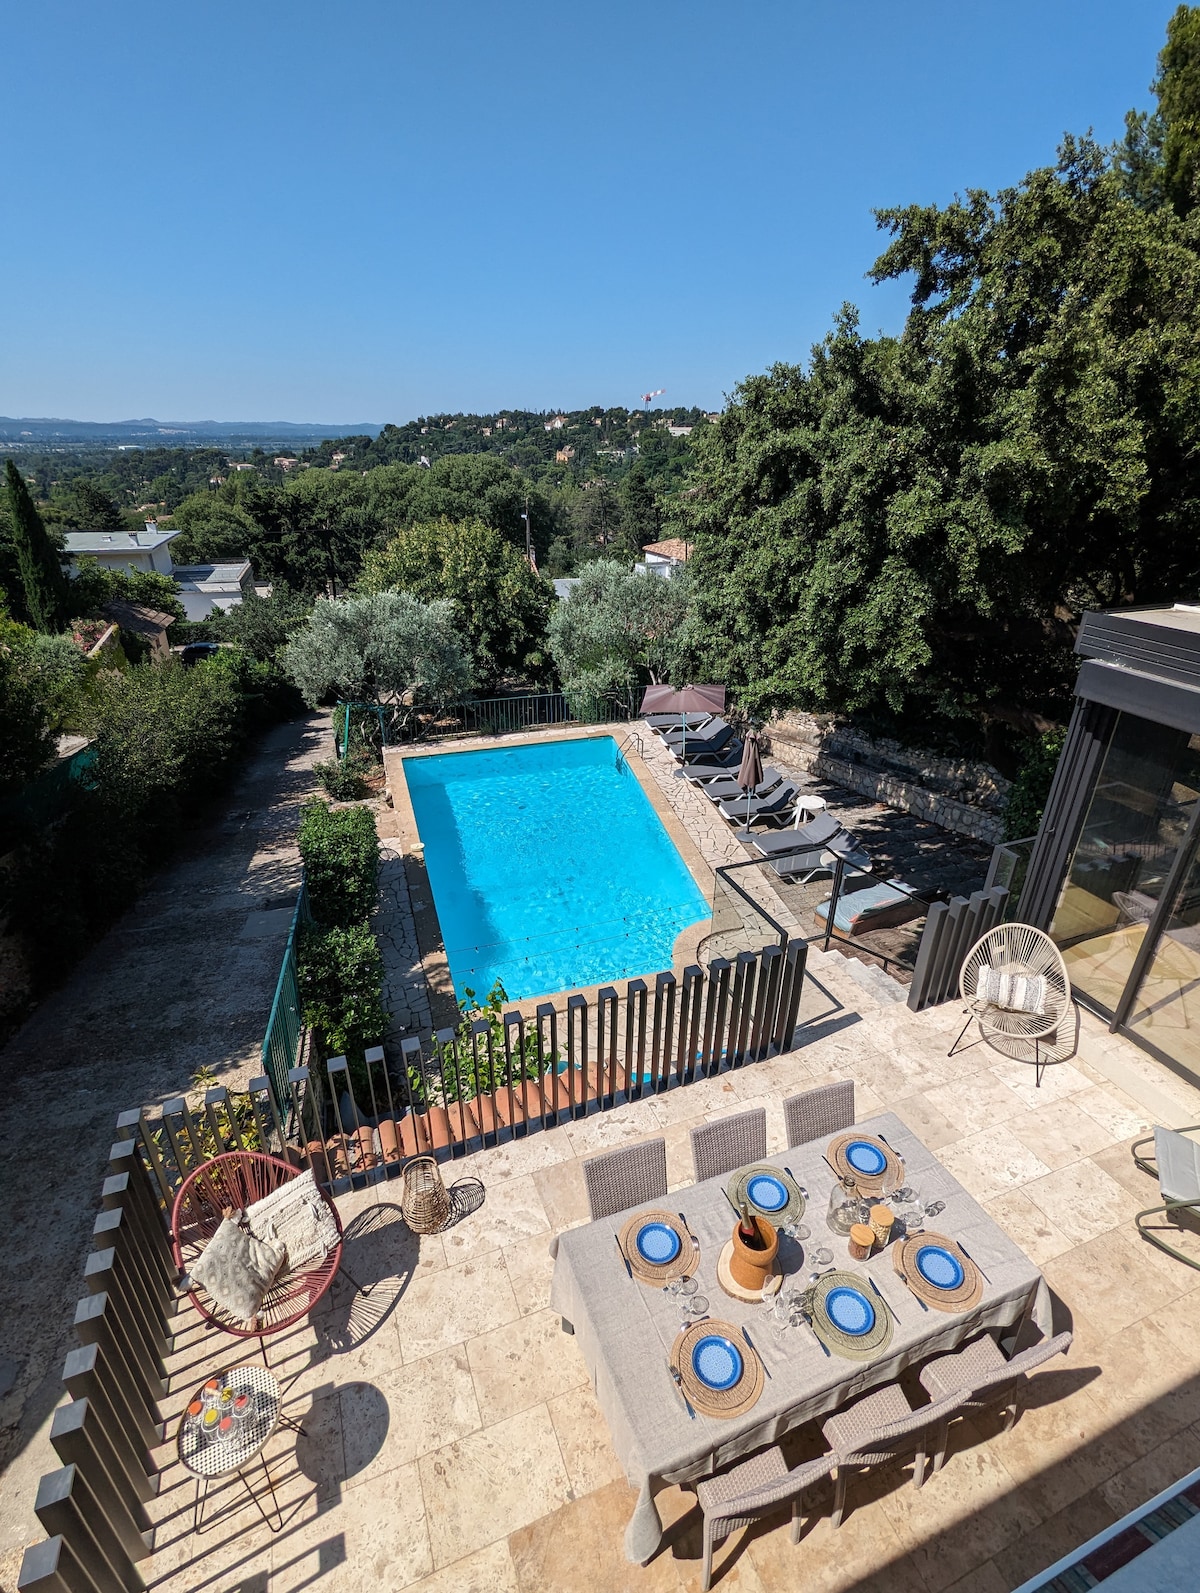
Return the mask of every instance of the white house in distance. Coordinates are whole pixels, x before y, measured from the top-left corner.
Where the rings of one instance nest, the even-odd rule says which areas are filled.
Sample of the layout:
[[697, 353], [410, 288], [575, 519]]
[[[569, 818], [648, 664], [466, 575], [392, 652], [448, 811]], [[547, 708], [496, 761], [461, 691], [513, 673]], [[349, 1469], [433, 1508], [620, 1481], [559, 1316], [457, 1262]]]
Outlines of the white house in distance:
[[174, 566], [168, 544], [182, 532], [175, 530], [160, 530], [155, 520], [147, 520], [144, 531], [73, 531], [66, 533], [64, 550], [73, 570], [79, 557], [91, 557], [110, 569], [159, 573], [175, 580], [188, 621], [204, 619], [216, 609], [226, 610], [240, 603], [255, 583], [249, 560], [188, 566]]
[[691, 551], [690, 544], [679, 538], [671, 538], [643, 546], [643, 563], [636, 567], [645, 573], [668, 579], [679, 573], [687, 562]]

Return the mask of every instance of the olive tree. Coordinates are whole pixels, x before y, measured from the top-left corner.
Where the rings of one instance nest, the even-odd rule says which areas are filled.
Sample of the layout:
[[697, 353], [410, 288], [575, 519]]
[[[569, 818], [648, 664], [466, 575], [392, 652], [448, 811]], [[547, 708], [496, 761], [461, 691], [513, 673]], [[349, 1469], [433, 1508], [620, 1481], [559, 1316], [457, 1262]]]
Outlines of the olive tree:
[[577, 584], [550, 616], [549, 647], [566, 689], [591, 696], [635, 689], [639, 684], [663, 682], [679, 672], [684, 665], [683, 648], [691, 605], [691, 582], [685, 572], [669, 580], [635, 572], [614, 561], [597, 560], [584, 566]]

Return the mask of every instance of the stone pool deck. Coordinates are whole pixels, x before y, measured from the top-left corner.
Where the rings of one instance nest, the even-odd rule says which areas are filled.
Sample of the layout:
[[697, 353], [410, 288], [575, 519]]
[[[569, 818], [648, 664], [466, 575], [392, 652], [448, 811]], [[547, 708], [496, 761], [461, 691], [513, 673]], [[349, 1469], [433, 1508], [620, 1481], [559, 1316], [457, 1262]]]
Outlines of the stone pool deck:
[[[945, 1056], [961, 1018], [956, 1004], [917, 1016], [852, 984], [853, 1002], [831, 993], [840, 959], [817, 957], [794, 1052], [464, 1159], [445, 1174], [483, 1180], [483, 1206], [440, 1235], [416, 1241], [399, 1219], [396, 1184], [339, 1202], [351, 1234], [346, 1264], [374, 1290], [365, 1300], [340, 1282], [313, 1322], [270, 1348], [307, 1437], [280, 1434], [273, 1449], [286, 1526], [272, 1536], [247, 1504], [196, 1541], [186, 1533], [192, 1493], [176, 1466], [165, 1475], [151, 1581], [165, 1593], [332, 1593], [369, 1587], [425, 1593], [679, 1593], [699, 1587], [701, 1524], [692, 1495], [672, 1487], [660, 1500], [668, 1531], [664, 1548], [644, 1569], [624, 1561], [621, 1539], [635, 1498], [622, 1477], [578, 1351], [548, 1307], [550, 1235], [587, 1220], [581, 1158], [649, 1135], [665, 1134], [672, 1186], [692, 1182], [688, 1128], [750, 1104], [766, 1104], [771, 1149], [783, 1147], [782, 1095], [832, 1078], [853, 1077], [861, 1117], [886, 1107], [899, 1113], [1042, 1268], [1076, 1337], [1071, 1355], [1037, 1376], [1029, 1408], [1009, 1435], [988, 1419], [962, 1428], [945, 1471], [914, 1493], [903, 1467], [889, 1467], [853, 1486], [851, 1515], [836, 1534], [823, 1516], [796, 1549], [777, 1517], [730, 1538], [716, 1556], [717, 1588], [731, 1592], [1004, 1593], [1192, 1467], [1200, 1444], [1200, 1276], [1137, 1239], [1132, 1214], [1157, 1198], [1153, 1182], [1132, 1167], [1127, 1144], [1152, 1121], [1200, 1122], [1200, 1095], [1084, 1017], [1078, 1056], [1049, 1070], [1039, 1091], [1030, 1070], [979, 1045]], [[192, 1327], [181, 1343], [175, 1403], [234, 1347]], [[795, 1436], [797, 1456], [819, 1443], [811, 1428]]]

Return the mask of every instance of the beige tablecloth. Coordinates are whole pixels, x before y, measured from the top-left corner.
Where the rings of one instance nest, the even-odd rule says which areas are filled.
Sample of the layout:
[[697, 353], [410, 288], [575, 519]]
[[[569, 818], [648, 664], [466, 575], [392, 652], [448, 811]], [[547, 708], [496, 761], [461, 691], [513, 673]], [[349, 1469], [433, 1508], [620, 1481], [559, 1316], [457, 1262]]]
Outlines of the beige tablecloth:
[[896, 1115], [887, 1113], [857, 1125], [866, 1133], [881, 1133], [907, 1160], [907, 1178], [927, 1201], [944, 1200], [946, 1208], [928, 1225], [960, 1241], [987, 1276], [979, 1306], [960, 1316], [922, 1308], [893, 1272], [890, 1253], [882, 1252], [865, 1264], [849, 1261], [845, 1239], [830, 1233], [825, 1220], [834, 1175], [823, 1160], [824, 1138], [767, 1159], [790, 1170], [810, 1194], [804, 1220], [813, 1233], [803, 1247], [783, 1240], [779, 1257], [786, 1273], [813, 1271], [811, 1255], [822, 1243], [832, 1250], [837, 1264], [870, 1275], [894, 1312], [895, 1333], [883, 1359], [863, 1364], [824, 1354], [806, 1328], [789, 1330], [781, 1343], [771, 1334], [760, 1305], [742, 1305], [720, 1290], [715, 1265], [735, 1221], [718, 1179], [681, 1190], [653, 1204], [681, 1212], [701, 1245], [698, 1280], [712, 1315], [746, 1327], [771, 1374], [754, 1409], [732, 1421], [687, 1416], [664, 1364], [679, 1327], [676, 1304], [669, 1297], [628, 1278], [614, 1239], [628, 1212], [558, 1236], [551, 1297], [553, 1308], [573, 1325], [619, 1458], [639, 1498], [624, 1541], [629, 1560], [644, 1563], [658, 1549], [662, 1527], [653, 1496], [660, 1486], [706, 1477], [816, 1417], [825, 1416], [863, 1392], [895, 1379], [905, 1367], [952, 1349], [983, 1330], [1014, 1331], [1028, 1314], [1045, 1335], [1052, 1331], [1049, 1291], [1038, 1269]]

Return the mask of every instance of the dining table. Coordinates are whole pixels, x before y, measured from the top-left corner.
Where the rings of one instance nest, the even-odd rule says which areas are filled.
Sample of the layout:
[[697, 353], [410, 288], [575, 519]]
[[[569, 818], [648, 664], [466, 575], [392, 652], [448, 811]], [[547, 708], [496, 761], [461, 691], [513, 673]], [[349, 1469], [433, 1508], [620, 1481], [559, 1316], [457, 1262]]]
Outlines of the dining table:
[[[804, 1217], [809, 1239], [781, 1237], [778, 1261], [785, 1283], [804, 1283], [816, 1269], [812, 1258], [822, 1246], [832, 1251], [835, 1267], [858, 1274], [875, 1297], [883, 1296], [893, 1321], [890, 1340], [874, 1360], [849, 1359], [824, 1349], [810, 1327], [800, 1325], [773, 1333], [761, 1299], [747, 1303], [726, 1293], [717, 1279], [717, 1261], [737, 1222], [726, 1191], [730, 1174], [674, 1190], [666, 1197], [561, 1233], [555, 1242], [551, 1305], [576, 1336], [621, 1464], [638, 1497], [624, 1537], [627, 1559], [644, 1564], [659, 1548], [663, 1529], [654, 1494], [669, 1484], [688, 1484], [712, 1475], [809, 1421], [829, 1415], [858, 1396], [895, 1379], [908, 1367], [948, 1352], [986, 1331], [1010, 1345], [1029, 1319], [1044, 1336], [1052, 1332], [1051, 1295], [1039, 1269], [898, 1116], [888, 1111], [853, 1125], [855, 1132], [880, 1139], [904, 1160], [904, 1182], [917, 1190], [926, 1206], [941, 1201], [942, 1209], [925, 1224], [958, 1243], [981, 1273], [982, 1291], [968, 1309], [956, 1313], [923, 1306], [894, 1270], [889, 1246], [865, 1260], [851, 1260], [847, 1238], [830, 1230], [826, 1218], [835, 1175], [826, 1158], [828, 1136], [764, 1158], [807, 1190]], [[637, 1281], [625, 1264], [618, 1237], [636, 1210], [664, 1210], [679, 1215], [698, 1244], [697, 1281], [711, 1317], [730, 1323], [766, 1366], [761, 1395], [752, 1408], [729, 1418], [689, 1412], [667, 1364], [682, 1322], [678, 1301], [663, 1289]]]

